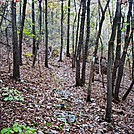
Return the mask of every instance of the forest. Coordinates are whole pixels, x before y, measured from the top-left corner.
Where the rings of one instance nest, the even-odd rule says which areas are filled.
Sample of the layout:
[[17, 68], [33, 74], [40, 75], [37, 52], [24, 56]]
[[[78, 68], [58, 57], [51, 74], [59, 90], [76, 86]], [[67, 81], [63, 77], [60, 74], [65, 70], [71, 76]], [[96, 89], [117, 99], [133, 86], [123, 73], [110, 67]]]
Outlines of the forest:
[[134, 46], [134, 0], [0, 0], [0, 134], [134, 134]]

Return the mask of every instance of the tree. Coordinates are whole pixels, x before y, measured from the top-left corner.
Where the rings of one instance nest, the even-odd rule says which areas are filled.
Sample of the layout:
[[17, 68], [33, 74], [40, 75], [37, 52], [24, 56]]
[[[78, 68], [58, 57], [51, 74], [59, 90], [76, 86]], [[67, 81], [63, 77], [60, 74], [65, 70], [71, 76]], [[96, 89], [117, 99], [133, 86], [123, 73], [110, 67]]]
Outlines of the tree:
[[[27, 0], [23, 0], [23, 5], [22, 16], [21, 14], [22, 17], [20, 23], [21, 23], [20, 27], [19, 40], [19, 49], [20, 53], [19, 51], [20, 61], [20, 65], [22, 65], [22, 46], [23, 32], [25, 20], [26, 10]], [[21, 10], [21, 9], [20, 8], [20, 10]]]
[[42, 5], [42, 0], [39, 0], [39, 34], [37, 46], [37, 49], [39, 49], [39, 45], [41, 41], [42, 27], [42, 7], [41, 3]]
[[46, 45], [45, 50], [45, 67], [48, 67], [48, 28], [47, 15], [47, 8], [48, 4], [47, 6], [48, 2], [49, 1], [45, 0], [45, 26], [46, 34], [45, 47]]
[[80, 73], [80, 62], [81, 54], [81, 50], [84, 44], [83, 44], [84, 30], [85, 19], [86, 7], [86, 0], [81, 0], [82, 9], [81, 20], [80, 30], [79, 41], [77, 50], [76, 59], [76, 86], [82, 86], [81, 78]]
[[75, 12], [76, 13], [73, 24], [72, 29], [72, 68], [76, 67], [75, 66], [75, 49], [76, 43], [74, 46], [74, 42], [75, 40], [74, 41], [75, 34], [74, 36], [75, 29], [75, 25], [77, 17], [77, 12], [76, 5], [76, 1], [74, 0]]
[[63, 0], [61, 0], [61, 43], [60, 54], [59, 61], [62, 61], [62, 57], [63, 49], [63, 19], [64, 15], [63, 4]]
[[130, 85], [130, 86], [122, 98], [122, 100], [125, 100], [128, 95], [132, 89], [134, 84], [134, 79], [133, 79]]
[[34, 57], [33, 59], [33, 63], [32, 67], [34, 67], [36, 59], [37, 51], [36, 40], [36, 36], [35, 23], [35, 2], [36, 1], [32, 0], [32, 29], [33, 43], [33, 52], [32, 53]]
[[118, 6], [117, 10], [118, 10], [116, 18], [117, 22], [117, 41], [116, 50], [116, 54], [113, 68], [112, 77], [112, 94], [114, 94], [114, 85], [116, 77], [118, 67], [119, 67], [120, 58], [121, 54], [121, 3], [119, 3]]
[[68, 0], [68, 13], [67, 26], [67, 49], [66, 56], [69, 57], [70, 57], [69, 49], [70, 35], [70, 0]]
[[[76, 56], [77, 52], [78, 38], [79, 31], [80, 19], [81, 5], [81, 1], [80, 3], [80, 7], [79, 8], [78, 15], [76, 13], [77, 16], [76, 17], [78, 16], [77, 24], [76, 34], [76, 38], [75, 45], [73, 49], [74, 49], [73, 54], [72, 64], [72, 68], [76, 67], [75, 66]], [[74, 3], [75, 5], [75, 2]]]
[[85, 83], [85, 75], [86, 67], [86, 63], [88, 52], [89, 41], [90, 35], [90, 0], [88, 0], [87, 3], [87, 22], [86, 26], [87, 24], [86, 33], [86, 41], [84, 50], [83, 57], [82, 71], [82, 82], [81, 80], [83, 86]]
[[128, 8], [127, 20], [127, 24], [128, 24], [126, 29], [125, 44], [123, 49], [123, 53], [120, 60], [120, 64], [117, 77], [115, 89], [114, 95], [114, 99], [118, 100], [119, 102], [119, 91], [120, 85], [122, 78], [124, 69], [124, 65], [126, 57], [127, 51], [128, 45], [129, 47], [130, 39], [132, 38], [133, 34], [132, 30], [130, 33], [131, 28], [130, 30], [130, 21], [132, 14], [132, 6], [133, 0], [129, 0], [129, 8], [128, 6], [129, 10]]
[[99, 3], [99, 5], [101, 9], [102, 14], [99, 25], [99, 29], [98, 30], [96, 39], [95, 44], [95, 49], [93, 54], [93, 58], [91, 64], [90, 74], [89, 79], [89, 83], [87, 91], [88, 93], [87, 98], [87, 102], [90, 101], [91, 101], [91, 93], [92, 79], [93, 75], [94, 65], [96, 61], [95, 62], [96, 58], [97, 52], [98, 51], [99, 41], [101, 33], [102, 26], [105, 19], [105, 14], [109, 4], [110, 0], [108, 0], [104, 9], [104, 11], [101, 5], [100, 0], [98, 1]]
[[18, 80], [20, 80], [20, 74], [19, 59], [19, 53], [18, 40], [17, 31], [16, 16], [16, 2], [13, 1], [15, 0], [12, 0], [11, 4], [12, 16], [12, 37], [13, 51], [13, 79]]
[[107, 122], [111, 122], [112, 118], [111, 120], [112, 112], [112, 74], [111, 76], [112, 72], [112, 55], [113, 57], [112, 52], [114, 44], [114, 42], [116, 35], [116, 29], [118, 17], [117, 14], [118, 16], [118, 12], [120, 12], [120, 0], [117, 0], [116, 5], [116, 9], [115, 16], [113, 20], [112, 31], [110, 39], [108, 45], [108, 58], [107, 73], [107, 101], [106, 112], [105, 119]]

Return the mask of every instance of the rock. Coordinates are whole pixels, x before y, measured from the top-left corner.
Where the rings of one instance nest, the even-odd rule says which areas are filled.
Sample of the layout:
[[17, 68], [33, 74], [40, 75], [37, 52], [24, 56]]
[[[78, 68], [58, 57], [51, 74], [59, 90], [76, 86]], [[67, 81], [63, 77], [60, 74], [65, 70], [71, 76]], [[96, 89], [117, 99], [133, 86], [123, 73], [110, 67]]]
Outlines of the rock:
[[77, 120], [76, 119], [75, 115], [69, 114], [68, 116], [69, 118], [68, 119], [69, 123], [73, 123]]

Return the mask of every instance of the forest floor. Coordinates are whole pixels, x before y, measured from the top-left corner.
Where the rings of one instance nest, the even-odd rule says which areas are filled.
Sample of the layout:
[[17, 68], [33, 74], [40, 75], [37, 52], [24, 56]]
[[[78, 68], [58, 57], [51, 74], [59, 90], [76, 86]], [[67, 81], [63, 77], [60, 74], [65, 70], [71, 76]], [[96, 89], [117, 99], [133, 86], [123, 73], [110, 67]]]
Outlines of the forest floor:
[[[106, 101], [106, 95], [107, 91], [105, 82], [105, 88], [102, 87], [102, 83], [98, 81], [97, 75], [95, 81], [92, 86], [92, 102], [88, 103], [86, 102], [88, 82], [89, 72], [89, 62], [87, 65], [86, 85], [83, 87], [75, 87], [75, 69], [71, 69], [71, 59], [65, 57], [63, 62], [58, 62], [57, 58], [49, 60], [49, 68], [44, 68], [44, 62], [41, 61], [37, 63], [33, 69], [30, 63], [29, 64], [25, 62], [23, 66], [21, 66], [21, 81], [17, 82], [13, 81], [10, 77], [12, 73], [8, 73], [8, 67], [5, 59], [1, 60], [2, 62], [0, 69], [0, 105], [1, 109], [0, 114], [0, 130], [6, 127], [10, 127], [16, 122], [20, 124], [27, 125], [36, 128], [38, 134], [102, 134], [130, 134], [134, 133], [134, 92], [132, 91], [129, 95], [125, 101], [118, 103], [113, 102], [112, 122], [110, 123], [105, 122], [104, 117], [105, 117]], [[129, 73], [125, 72], [123, 81], [120, 90], [120, 96], [123, 96], [129, 86], [131, 82], [129, 79]], [[9, 100], [4, 98], [3, 92], [12, 92], [12, 89], [20, 92], [15, 93], [9, 93], [14, 97]], [[3, 91], [7, 89], [9, 91]]]

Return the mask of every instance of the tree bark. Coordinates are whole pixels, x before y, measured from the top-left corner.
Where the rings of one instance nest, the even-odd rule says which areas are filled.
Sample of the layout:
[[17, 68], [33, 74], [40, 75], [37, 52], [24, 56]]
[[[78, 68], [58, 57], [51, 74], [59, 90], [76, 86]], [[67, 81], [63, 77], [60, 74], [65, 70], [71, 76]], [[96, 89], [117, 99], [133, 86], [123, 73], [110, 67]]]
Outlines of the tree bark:
[[130, 86], [122, 98], [122, 100], [125, 100], [132, 89], [134, 84], [134, 79], [133, 79]]
[[35, 26], [35, 5], [33, 4], [35, 4], [34, 0], [32, 0], [32, 27], [33, 41], [33, 53], [32, 51], [33, 55], [33, 58], [34, 56], [33, 61], [32, 67], [34, 67], [36, 59], [37, 53], [36, 39], [35, 35], [36, 37]]
[[119, 90], [123, 74], [124, 69], [124, 65], [126, 57], [127, 51], [128, 45], [129, 47], [130, 40], [133, 34], [132, 35], [132, 30], [130, 34], [130, 19], [132, 15], [132, 0], [129, 0], [129, 8], [127, 18], [127, 23], [128, 25], [127, 26], [125, 40], [125, 45], [123, 49], [123, 53], [120, 61], [120, 64], [117, 77], [115, 89], [114, 98], [115, 100], [119, 101]]
[[98, 1], [100, 6], [101, 6], [101, 10], [102, 14], [101, 19], [99, 25], [99, 30], [98, 30], [96, 39], [95, 44], [95, 49], [93, 54], [93, 58], [91, 64], [90, 74], [89, 79], [89, 83], [87, 91], [88, 93], [87, 98], [87, 102], [90, 101], [91, 101], [91, 94], [92, 80], [93, 75], [94, 65], [97, 53], [99, 40], [101, 33], [103, 23], [105, 19], [105, 14], [109, 4], [110, 0], [108, 0], [104, 9], [103, 11], [100, 1], [101, 0]]
[[70, 35], [70, 0], [68, 0], [68, 13], [67, 26], [67, 49], [66, 56], [69, 57], [70, 57], [69, 49]]
[[[79, 36], [79, 31], [80, 19], [81, 5], [81, 1], [80, 3], [80, 7], [78, 13], [77, 27], [76, 32], [76, 39], [75, 46], [74, 59], [76, 61], [77, 47], [78, 45], [78, 36], [79, 38], [78, 34]], [[75, 68], [75, 63], [76, 63], [75, 61], [74, 66]]]
[[48, 10], [47, 12], [48, 1], [46, 0], [45, 1], [45, 7], [46, 5], [45, 10], [45, 24], [46, 34], [45, 47], [46, 45], [45, 52], [45, 67], [49, 68], [48, 67], [48, 25], [47, 14]]
[[20, 65], [24, 64], [22, 62], [22, 46], [23, 32], [25, 20], [26, 10], [27, 0], [23, 0], [23, 5], [22, 16], [21, 14], [22, 17], [20, 22], [21, 22], [20, 30], [19, 37], [19, 50], [20, 52], [19, 51], [20, 55]]
[[80, 75], [80, 63], [81, 53], [81, 49], [83, 45], [84, 30], [85, 19], [86, 7], [86, 0], [81, 0], [82, 10], [81, 21], [80, 30], [79, 41], [77, 50], [76, 59], [76, 86], [82, 86]]
[[77, 17], [77, 13], [76, 4], [75, 0], [74, 1], [75, 11], [76, 13], [73, 24], [72, 31], [72, 68], [76, 67], [75, 66], [75, 60], [76, 62], [75, 57], [75, 49], [76, 43], [74, 46], [74, 35], [75, 37], [74, 33], [75, 29], [75, 25]]
[[118, 19], [117, 15], [119, 10], [118, 9], [120, 5], [120, 0], [117, 0], [116, 9], [115, 16], [113, 20], [112, 31], [110, 39], [108, 45], [108, 58], [107, 73], [107, 101], [106, 112], [105, 119], [107, 122], [111, 122], [112, 118], [111, 120], [112, 112], [112, 74], [111, 76], [112, 70], [112, 56], [113, 56], [112, 52], [114, 45], [114, 41], [116, 36], [116, 32], [117, 20]]
[[82, 82], [81, 80], [83, 86], [85, 83], [85, 75], [86, 67], [86, 63], [88, 52], [89, 41], [90, 35], [90, 0], [88, 0], [87, 3], [87, 25], [86, 38], [86, 42], [84, 50], [84, 51], [83, 55], [84, 53], [83, 58], [82, 71]]
[[15, 0], [12, 0], [11, 4], [12, 16], [12, 35], [13, 33], [12, 37], [13, 51], [13, 79], [18, 80], [16, 81], [20, 80], [20, 75], [19, 60], [19, 53], [18, 40], [17, 31], [16, 16], [16, 2], [13, 1]]
[[64, 15], [63, 6], [63, 0], [61, 2], [61, 42], [60, 55], [59, 61], [62, 61], [62, 57], [63, 49], [63, 19]]
[[121, 3], [118, 3], [117, 11], [118, 9], [116, 18], [117, 22], [117, 39], [116, 54], [114, 64], [112, 75], [112, 93], [114, 96], [114, 87], [117, 71], [117, 70], [119, 66], [120, 59], [121, 53]]

